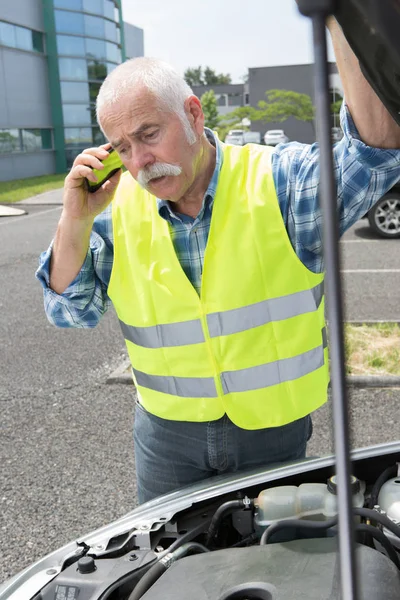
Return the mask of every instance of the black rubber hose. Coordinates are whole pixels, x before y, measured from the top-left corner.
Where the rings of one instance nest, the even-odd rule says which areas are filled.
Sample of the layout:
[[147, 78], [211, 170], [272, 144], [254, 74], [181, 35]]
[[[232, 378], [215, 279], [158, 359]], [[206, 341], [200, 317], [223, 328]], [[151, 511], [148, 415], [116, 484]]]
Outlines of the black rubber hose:
[[145, 573], [129, 596], [128, 600], [139, 600], [161, 576], [169, 567], [174, 562], [190, 553], [199, 553], [210, 552], [207, 548], [201, 544], [194, 542], [190, 542], [181, 546], [171, 553], [169, 553], [162, 559], [161, 559], [156, 563]]
[[209, 552], [208, 548], [201, 544], [196, 542], [190, 542], [183, 545], [177, 549], [173, 553], [173, 562], [191, 553], [202, 553]]
[[230, 548], [236, 548], [243, 547], [252, 543], [258, 539], [258, 535], [257, 533], [253, 533], [238, 542], [230, 546]]
[[139, 600], [161, 576], [167, 569], [168, 565], [160, 561], [152, 566], [143, 576], [139, 581], [129, 596], [128, 600]]
[[275, 522], [264, 530], [260, 540], [260, 545], [265, 545], [276, 532], [282, 529], [293, 528], [320, 530], [318, 531], [329, 529], [337, 524], [337, 517], [335, 517], [325, 521], [311, 521], [296, 519], [289, 519]]
[[174, 552], [178, 548], [183, 545], [191, 541], [196, 537], [206, 531], [210, 524], [211, 519], [205, 520], [173, 542], [167, 549], [160, 553], [159, 558], [161, 558], [167, 554]]
[[398, 469], [397, 464], [395, 464], [385, 469], [377, 479], [373, 487], [371, 492], [371, 496], [369, 502], [369, 508], [373, 509], [378, 502], [378, 498], [379, 492], [383, 484], [389, 479], [393, 477], [396, 477]]
[[207, 548], [214, 537], [217, 531], [219, 525], [222, 519], [228, 514], [238, 509], [241, 509], [250, 506], [242, 499], [237, 499], [239, 500], [234, 500], [223, 503], [216, 511], [213, 516], [211, 520], [210, 526], [208, 530], [206, 539], [205, 544]]
[[369, 534], [379, 542], [383, 547], [386, 551], [388, 556], [397, 568], [400, 571], [400, 561], [398, 557], [397, 553], [390, 542], [380, 529], [373, 526], [362, 523], [356, 525], [356, 532], [364, 532]]
[[366, 508], [353, 508], [353, 511], [355, 514], [374, 521], [378, 522], [389, 530], [400, 539], [400, 526], [396, 524], [392, 521], [385, 515], [373, 510]]

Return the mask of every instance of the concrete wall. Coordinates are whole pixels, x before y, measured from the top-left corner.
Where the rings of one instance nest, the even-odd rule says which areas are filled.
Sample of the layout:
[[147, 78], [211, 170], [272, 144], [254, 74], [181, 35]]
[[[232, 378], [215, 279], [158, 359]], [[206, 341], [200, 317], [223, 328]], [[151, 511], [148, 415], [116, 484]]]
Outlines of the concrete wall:
[[142, 29], [128, 23], [124, 22], [124, 33], [125, 43], [126, 59], [144, 56], [144, 33]]
[[55, 172], [55, 155], [54, 151], [43, 151], [33, 153], [26, 153], [28, 152], [3, 155], [0, 154], [0, 182], [42, 175], [51, 174]]

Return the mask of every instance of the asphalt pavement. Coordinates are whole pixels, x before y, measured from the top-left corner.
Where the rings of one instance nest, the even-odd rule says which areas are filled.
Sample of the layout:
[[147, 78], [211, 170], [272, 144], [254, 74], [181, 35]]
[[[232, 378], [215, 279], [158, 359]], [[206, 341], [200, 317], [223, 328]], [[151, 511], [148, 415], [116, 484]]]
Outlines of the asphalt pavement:
[[367, 321], [400, 321], [400, 239], [383, 239], [374, 234], [370, 228], [366, 219], [362, 219], [344, 235], [341, 242], [342, 256], [342, 265], [345, 299], [345, 320], [360, 322]]
[[[38, 255], [50, 242], [62, 209], [49, 205], [36, 205], [27, 206], [28, 215], [0, 219], [0, 409], [1, 413], [0, 464], [0, 532], [0, 581], [17, 572], [34, 560], [67, 542], [126, 513], [136, 505], [135, 474], [132, 437], [134, 390], [132, 386], [106, 384], [107, 377], [125, 358], [124, 344], [115, 315], [111, 310], [94, 330], [61, 330], [49, 325], [44, 314], [41, 287], [34, 277]], [[400, 321], [399, 294], [399, 275], [395, 271], [400, 241], [385, 242], [368, 236], [364, 222], [346, 235], [342, 248], [345, 255], [347, 314], [360, 321], [368, 315], [378, 319], [392, 318]], [[350, 414], [354, 446], [362, 446], [398, 439], [400, 390], [352, 390]], [[309, 447], [309, 455], [329, 454], [332, 449], [330, 404], [314, 414], [314, 434]], [[374, 288], [381, 304], [377, 303]]]

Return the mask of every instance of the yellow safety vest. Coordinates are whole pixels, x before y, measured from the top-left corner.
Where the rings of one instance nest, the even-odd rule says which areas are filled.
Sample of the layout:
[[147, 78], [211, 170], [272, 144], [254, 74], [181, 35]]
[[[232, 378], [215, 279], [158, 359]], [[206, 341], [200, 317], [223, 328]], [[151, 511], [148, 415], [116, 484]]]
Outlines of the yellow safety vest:
[[224, 158], [214, 201], [210, 230], [205, 254], [200, 297], [186, 276], [175, 253], [168, 222], [159, 215], [155, 196], [141, 189], [128, 172], [124, 174], [113, 201], [112, 214], [114, 241], [114, 260], [108, 293], [115, 307], [125, 338], [140, 402], [150, 412], [164, 419], [201, 422], [219, 419], [225, 414], [240, 428], [253, 429], [280, 426], [309, 414], [326, 402], [329, 375], [324, 316], [323, 275], [311, 273], [301, 262], [293, 250], [284, 225], [276, 194], [271, 167], [271, 149], [250, 144], [243, 147], [223, 146]]

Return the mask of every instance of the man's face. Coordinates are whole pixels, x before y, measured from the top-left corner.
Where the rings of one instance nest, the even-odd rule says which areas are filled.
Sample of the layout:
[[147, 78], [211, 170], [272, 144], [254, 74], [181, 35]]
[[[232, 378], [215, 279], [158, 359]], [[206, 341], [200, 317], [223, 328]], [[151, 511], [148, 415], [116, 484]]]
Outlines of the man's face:
[[[101, 116], [101, 124], [111, 144], [119, 154], [125, 166], [136, 180], [158, 198], [178, 202], [192, 185], [196, 175], [201, 153], [200, 137], [203, 130], [203, 117], [199, 101], [195, 98], [189, 99], [187, 103], [188, 117], [196, 139], [195, 144], [190, 144], [181, 120], [175, 113], [166, 110], [149, 90], [142, 89], [122, 99]], [[159, 173], [168, 173], [160, 177]]]

